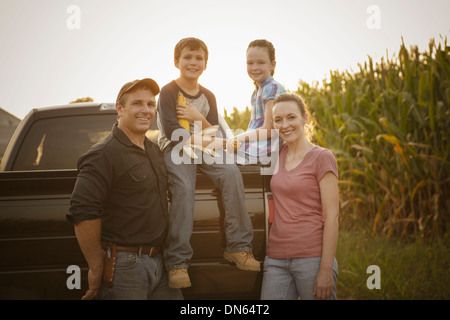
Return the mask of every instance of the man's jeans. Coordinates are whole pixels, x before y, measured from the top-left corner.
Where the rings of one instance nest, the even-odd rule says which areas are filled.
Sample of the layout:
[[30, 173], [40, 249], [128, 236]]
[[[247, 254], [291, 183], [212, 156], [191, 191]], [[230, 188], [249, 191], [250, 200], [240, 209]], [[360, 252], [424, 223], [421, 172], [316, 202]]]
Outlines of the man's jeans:
[[[264, 270], [262, 287], [261, 292], [261, 300], [294, 300], [299, 298], [302, 300], [312, 300], [317, 299], [313, 296], [315, 280], [320, 268], [321, 257], [301, 258], [294, 258], [278, 259], [266, 257], [264, 263]], [[333, 266], [333, 279], [334, 283], [333, 292], [329, 300], [336, 300], [336, 285], [338, 274], [338, 267], [336, 259], [334, 259]]]
[[[226, 252], [252, 251], [253, 227], [245, 203], [242, 175], [236, 164], [210, 164], [204, 163], [174, 164], [169, 147], [164, 156], [168, 175], [168, 180], [172, 198], [169, 209], [169, 233], [167, 239], [167, 245], [165, 249], [165, 261], [167, 270], [178, 268], [188, 268], [193, 252], [190, 242], [193, 229], [194, 205], [195, 191], [197, 170], [209, 176], [221, 193], [225, 213], [224, 226], [226, 238]], [[198, 152], [199, 157], [203, 156]]]
[[168, 285], [167, 273], [165, 272], [162, 254], [152, 257], [143, 254], [139, 256], [137, 253], [117, 252], [117, 258], [113, 281], [113, 286], [110, 288], [102, 285], [99, 291], [98, 298], [108, 300], [179, 300], [184, 299], [180, 289], [171, 289]]

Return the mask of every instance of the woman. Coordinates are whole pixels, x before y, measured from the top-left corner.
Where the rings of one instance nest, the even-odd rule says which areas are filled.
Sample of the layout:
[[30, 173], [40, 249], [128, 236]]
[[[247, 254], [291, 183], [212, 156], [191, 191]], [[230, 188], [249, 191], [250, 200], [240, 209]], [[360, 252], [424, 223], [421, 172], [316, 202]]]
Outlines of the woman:
[[270, 185], [274, 199], [275, 209], [274, 220], [269, 233], [267, 252], [265, 260], [261, 299], [336, 299], [337, 263], [334, 257], [338, 238], [339, 193], [337, 181], [338, 170], [335, 158], [330, 151], [310, 142], [310, 119], [305, 103], [300, 96], [290, 93], [283, 93], [274, 100], [273, 109], [273, 125], [285, 143], [281, 148], [277, 166]]

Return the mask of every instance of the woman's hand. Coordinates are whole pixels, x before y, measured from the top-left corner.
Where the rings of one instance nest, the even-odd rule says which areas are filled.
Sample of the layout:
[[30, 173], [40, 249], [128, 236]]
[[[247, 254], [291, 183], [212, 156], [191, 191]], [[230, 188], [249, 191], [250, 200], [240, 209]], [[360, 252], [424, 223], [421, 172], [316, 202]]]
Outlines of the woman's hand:
[[329, 299], [333, 292], [333, 281], [332, 270], [326, 271], [320, 269], [315, 281], [314, 291], [313, 295], [314, 294], [318, 300], [324, 300]]

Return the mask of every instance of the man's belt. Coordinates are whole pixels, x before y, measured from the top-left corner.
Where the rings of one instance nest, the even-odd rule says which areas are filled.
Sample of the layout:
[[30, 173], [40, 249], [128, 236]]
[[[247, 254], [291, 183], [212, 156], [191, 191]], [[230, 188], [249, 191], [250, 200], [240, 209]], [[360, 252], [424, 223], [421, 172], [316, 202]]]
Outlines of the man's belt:
[[116, 248], [117, 252], [129, 252], [138, 254], [142, 254], [151, 256], [155, 256], [159, 254], [160, 251], [159, 248], [154, 247], [138, 246], [117, 246]]
[[[156, 256], [160, 253], [160, 249], [156, 247], [140, 246], [126, 246], [116, 245], [114, 249], [118, 252], [128, 252], [132, 253], [141, 254], [152, 256]], [[102, 246], [104, 247], [108, 247], [112, 245], [112, 243], [110, 242], [102, 242]]]

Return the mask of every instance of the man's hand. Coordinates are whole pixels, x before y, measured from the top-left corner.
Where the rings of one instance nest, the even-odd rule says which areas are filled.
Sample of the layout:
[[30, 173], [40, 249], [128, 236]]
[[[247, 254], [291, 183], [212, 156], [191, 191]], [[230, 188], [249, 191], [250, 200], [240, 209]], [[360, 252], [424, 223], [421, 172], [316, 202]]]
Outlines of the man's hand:
[[102, 250], [100, 237], [101, 231], [101, 218], [91, 220], [85, 220], [76, 224], [74, 228], [78, 242], [83, 253], [90, 268], [88, 274], [88, 282], [89, 288], [85, 295], [82, 298], [82, 300], [87, 300], [95, 298], [102, 283], [103, 267], [103, 250]]
[[91, 300], [97, 297], [98, 292], [101, 286], [102, 280], [103, 268], [97, 268], [96, 270], [92, 269], [89, 269], [88, 274], [88, 282], [89, 288], [86, 293], [81, 299], [82, 300]]

